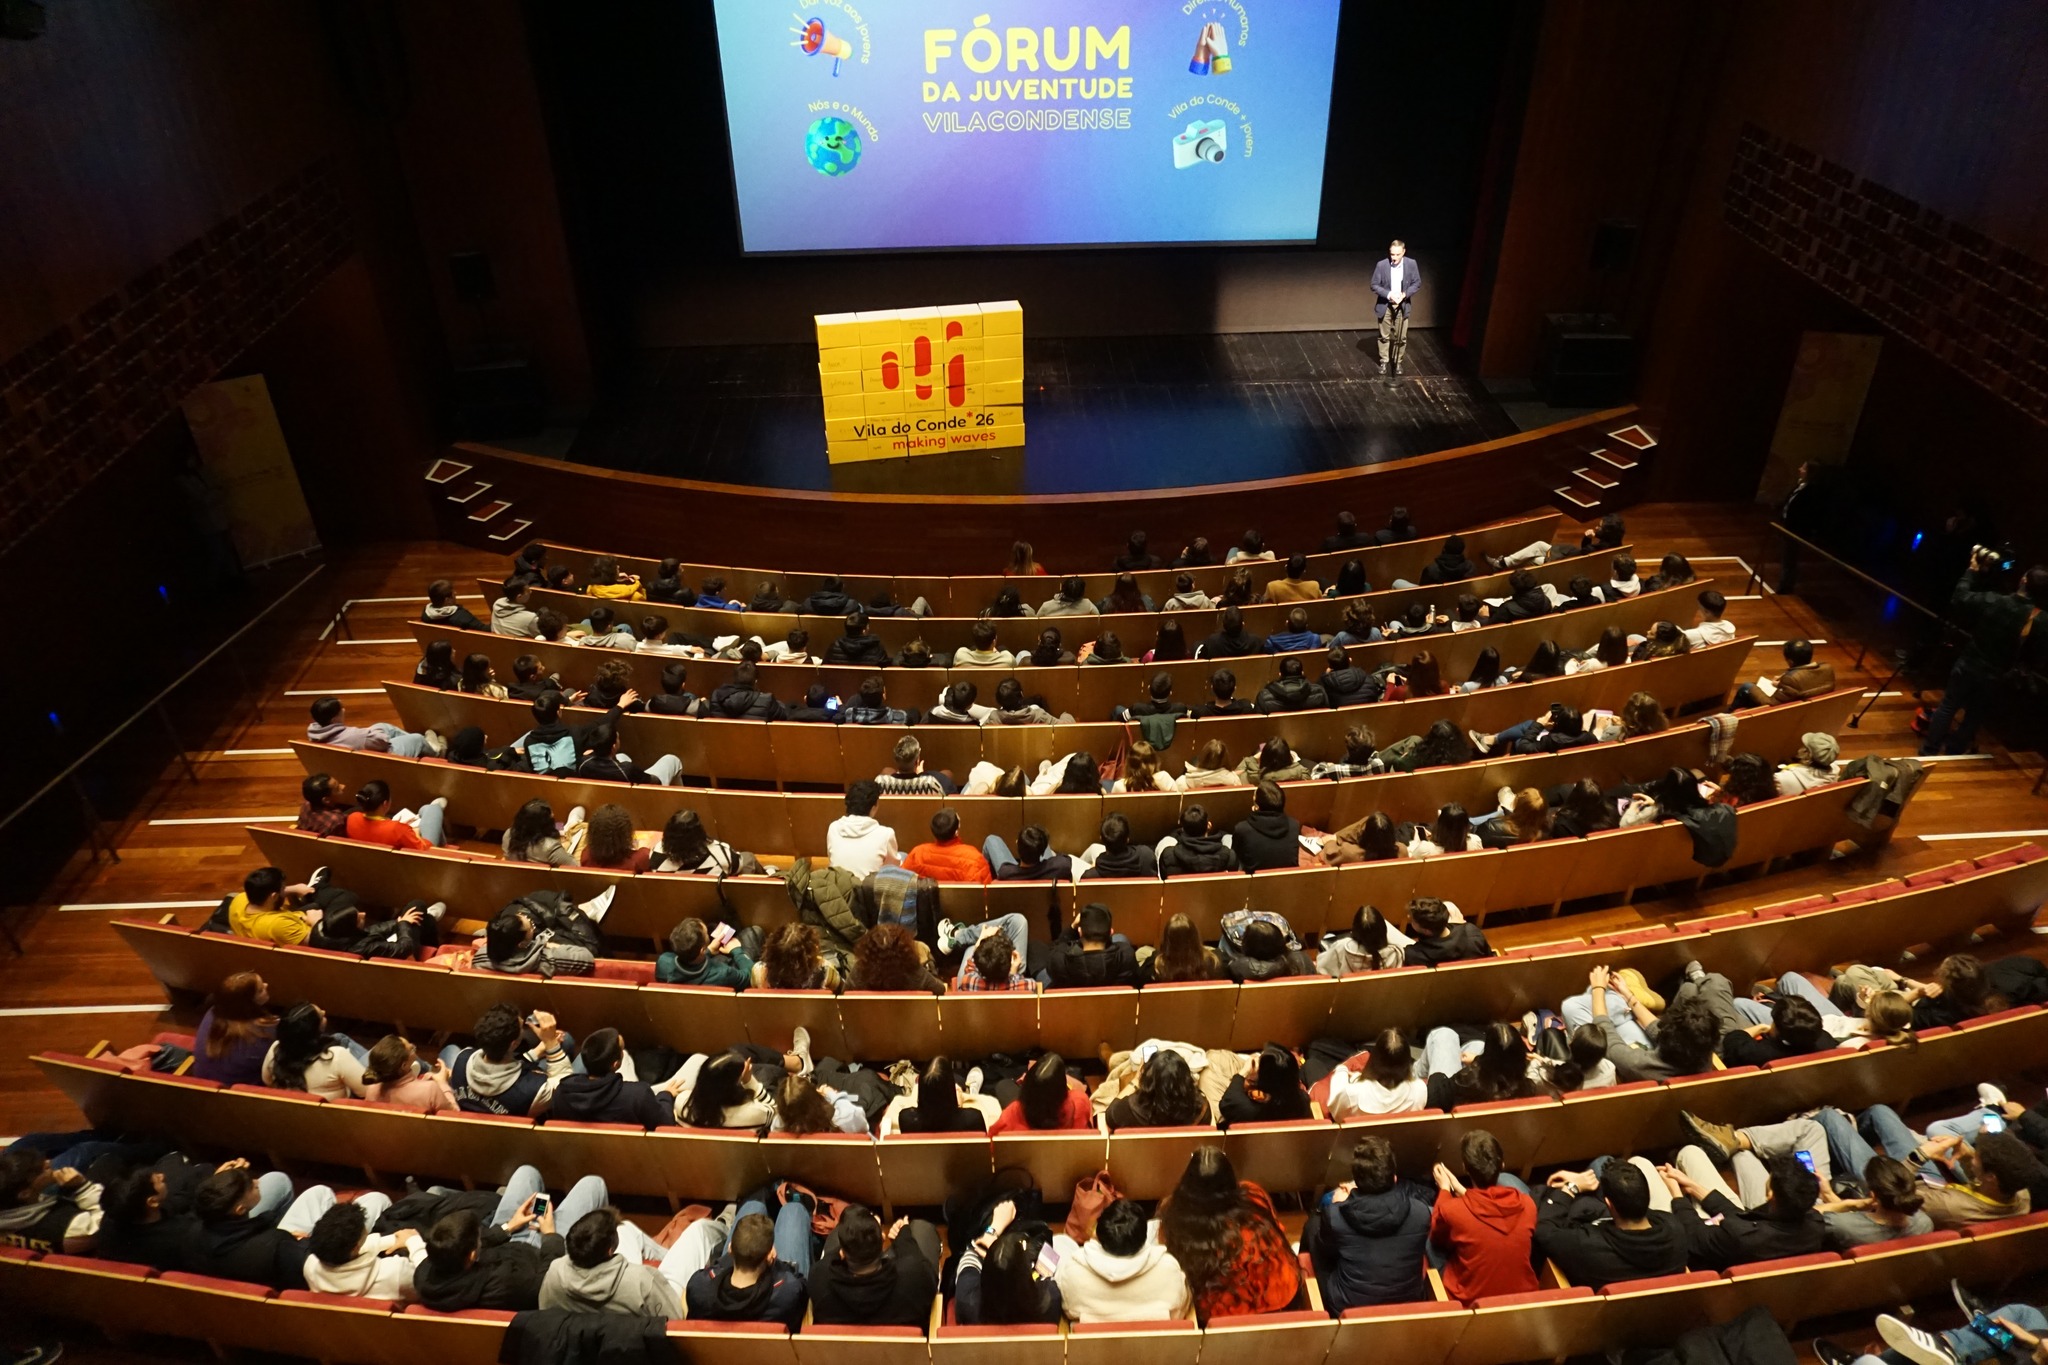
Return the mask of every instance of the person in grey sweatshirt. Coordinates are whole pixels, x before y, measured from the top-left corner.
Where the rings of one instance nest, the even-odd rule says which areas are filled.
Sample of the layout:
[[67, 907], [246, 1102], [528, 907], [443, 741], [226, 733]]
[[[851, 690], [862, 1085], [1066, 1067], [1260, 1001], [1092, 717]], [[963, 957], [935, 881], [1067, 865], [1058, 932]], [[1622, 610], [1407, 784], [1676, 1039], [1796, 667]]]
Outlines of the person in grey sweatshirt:
[[[616, 1210], [605, 1206], [585, 1214], [567, 1231], [566, 1255], [550, 1263], [540, 1289], [539, 1305], [542, 1310], [636, 1314], [677, 1320], [683, 1316], [681, 1289], [687, 1277], [680, 1264], [690, 1240], [679, 1240], [676, 1247], [661, 1252], [661, 1266], [647, 1264], [648, 1239], [635, 1226], [625, 1224]], [[674, 1278], [670, 1278], [669, 1261], [677, 1261]]]
[[533, 580], [522, 576], [506, 580], [500, 597], [491, 606], [491, 631], [496, 634], [520, 638], [537, 638], [539, 634], [537, 612], [527, 605]]
[[337, 697], [320, 697], [312, 704], [307, 732], [310, 741], [370, 752], [388, 752], [401, 757], [416, 758], [424, 754], [441, 758], [447, 751], [447, 742], [432, 729], [420, 734], [404, 731], [393, 725], [381, 722], [365, 727], [349, 726], [343, 722], [343, 705]]

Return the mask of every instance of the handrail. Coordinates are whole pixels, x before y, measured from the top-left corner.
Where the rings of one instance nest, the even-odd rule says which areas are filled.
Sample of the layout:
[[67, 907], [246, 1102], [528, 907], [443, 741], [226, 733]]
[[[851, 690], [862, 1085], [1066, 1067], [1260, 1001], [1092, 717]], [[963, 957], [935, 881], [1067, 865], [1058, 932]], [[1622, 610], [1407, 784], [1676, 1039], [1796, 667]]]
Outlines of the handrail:
[[323, 571], [327, 565], [316, 566], [297, 582], [142, 706], [7, 815], [0, 819], [1, 831], [75, 774], [81, 767], [146, 714], [160, 707], [164, 700]]
[[[1776, 520], [1769, 523], [1770, 528], [1784, 537], [1810, 549], [1836, 566], [1884, 593], [1888, 597], [1895, 598], [1947, 629], [1958, 630], [1941, 613], [1922, 604], [1893, 586], [1856, 567], [1829, 550], [1791, 531]], [[1754, 587], [1760, 576], [1760, 571], [1752, 568], [1749, 586]]]

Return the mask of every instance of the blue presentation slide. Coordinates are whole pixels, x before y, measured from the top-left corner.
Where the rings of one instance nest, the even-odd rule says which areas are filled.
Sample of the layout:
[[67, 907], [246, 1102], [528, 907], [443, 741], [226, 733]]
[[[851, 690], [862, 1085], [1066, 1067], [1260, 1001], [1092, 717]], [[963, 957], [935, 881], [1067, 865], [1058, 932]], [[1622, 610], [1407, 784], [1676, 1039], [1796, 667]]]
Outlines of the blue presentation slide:
[[1312, 242], [1317, 234], [1340, 0], [827, 0], [714, 0], [744, 250], [759, 253], [1130, 244]]

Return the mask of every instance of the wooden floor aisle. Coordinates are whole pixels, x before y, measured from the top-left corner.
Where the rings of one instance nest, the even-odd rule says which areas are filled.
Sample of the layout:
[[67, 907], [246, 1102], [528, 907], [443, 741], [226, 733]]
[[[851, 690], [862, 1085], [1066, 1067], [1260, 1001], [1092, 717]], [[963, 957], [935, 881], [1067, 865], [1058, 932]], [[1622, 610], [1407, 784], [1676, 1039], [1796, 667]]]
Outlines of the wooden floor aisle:
[[[103, 832], [121, 861], [94, 861], [84, 851], [14, 922], [26, 954], [0, 958], [0, 1016], [8, 1024], [0, 1055], [0, 1135], [77, 1126], [80, 1116], [38, 1077], [27, 1056], [45, 1048], [81, 1049], [104, 1037], [119, 1046], [146, 1039], [160, 1024], [163, 997], [151, 978], [105, 926], [138, 903], [166, 903], [188, 921], [234, 888], [257, 859], [243, 822], [294, 815], [301, 772], [285, 744], [303, 734], [312, 694], [340, 693], [355, 724], [394, 718], [379, 684], [408, 676], [417, 654], [402, 625], [417, 612], [427, 581], [444, 576], [463, 584], [501, 572], [504, 557], [450, 544], [422, 543], [339, 555], [278, 617], [259, 626], [268, 642], [233, 720], [206, 736], [193, 735], [195, 780], [173, 760], [136, 809]], [[1982, 852], [2024, 836], [2048, 836], [2048, 799], [2029, 795], [2033, 770], [1996, 748], [1986, 757], [1936, 764], [1896, 837], [1879, 853], [1805, 865], [1763, 878], [1715, 879], [1698, 895], [1617, 905], [1567, 917], [1487, 926], [1495, 943], [1511, 946], [1853, 885]], [[1856, 671], [1857, 643], [1842, 625], [1818, 619], [1796, 596], [1743, 595], [1748, 568], [1733, 556], [1759, 541], [1760, 512], [1746, 507], [1656, 505], [1626, 514], [1645, 570], [1665, 551], [1684, 553], [1732, 597], [1730, 620], [1767, 642], [1803, 635], [1828, 642], [1818, 650], [1842, 680], [1876, 688], [1889, 664], [1875, 652]], [[1912, 697], [1886, 694], [1843, 745], [1844, 756], [1912, 754]], [[1777, 672], [1776, 649], [1760, 646], [1745, 675]], [[346, 631], [326, 629], [336, 609], [349, 600]]]

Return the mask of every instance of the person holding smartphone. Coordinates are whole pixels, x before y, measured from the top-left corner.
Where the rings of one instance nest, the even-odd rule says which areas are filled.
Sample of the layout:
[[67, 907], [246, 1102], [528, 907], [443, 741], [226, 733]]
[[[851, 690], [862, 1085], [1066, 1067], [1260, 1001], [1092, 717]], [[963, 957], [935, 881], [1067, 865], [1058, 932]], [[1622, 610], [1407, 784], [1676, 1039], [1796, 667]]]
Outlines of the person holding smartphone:
[[995, 1205], [985, 1229], [962, 1254], [956, 1274], [956, 1317], [962, 1325], [1036, 1323], [1058, 1324], [1063, 1316], [1062, 1294], [1054, 1276], [1059, 1258], [1051, 1249], [1044, 1225], [1018, 1225], [1015, 1202], [1007, 1199]]
[[414, 1287], [422, 1304], [440, 1313], [480, 1309], [523, 1311], [538, 1309], [541, 1286], [551, 1263], [567, 1251], [557, 1231], [558, 1222], [572, 1226], [586, 1214], [609, 1205], [608, 1189], [600, 1176], [586, 1176], [556, 1205], [549, 1199], [537, 1168], [522, 1165], [511, 1175], [489, 1226], [469, 1210], [444, 1216], [428, 1230], [426, 1257], [414, 1272]]
[[2048, 1313], [2022, 1302], [1989, 1309], [1959, 1283], [1952, 1282], [1955, 1298], [1972, 1318], [1965, 1326], [1941, 1332], [1927, 1332], [1891, 1314], [1879, 1314], [1874, 1326], [1887, 1348], [1882, 1354], [1856, 1355], [1830, 1339], [1816, 1339], [1812, 1346], [1822, 1365], [1965, 1365], [2000, 1359], [2048, 1365]]

